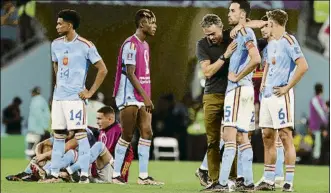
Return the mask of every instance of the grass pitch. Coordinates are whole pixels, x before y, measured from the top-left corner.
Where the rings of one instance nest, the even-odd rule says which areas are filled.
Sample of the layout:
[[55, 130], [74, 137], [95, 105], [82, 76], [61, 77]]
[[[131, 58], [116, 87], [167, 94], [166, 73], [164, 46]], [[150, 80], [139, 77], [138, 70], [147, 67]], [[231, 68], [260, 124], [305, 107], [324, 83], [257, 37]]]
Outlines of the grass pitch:
[[[76, 184], [70, 183], [48, 184], [40, 184], [32, 182], [9, 182], [4, 177], [10, 174], [15, 174], [22, 171], [26, 167], [27, 161], [23, 159], [1, 159], [1, 192], [4, 193], [160, 193], [188, 193], [199, 192], [202, 188], [194, 174], [195, 170], [200, 164], [200, 162], [180, 162], [158, 161], [151, 161], [149, 167], [150, 175], [156, 179], [165, 182], [165, 185], [160, 187], [152, 186], [140, 186], [136, 184], [138, 173], [138, 162], [134, 161], [130, 169], [129, 185], [101, 184]], [[325, 193], [329, 192], [329, 167], [323, 166], [305, 166], [297, 165], [295, 175], [294, 186], [295, 192], [302, 193]], [[263, 164], [254, 164], [254, 180], [258, 182], [263, 172]], [[281, 190], [277, 190], [276, 192], [281, 192]]]

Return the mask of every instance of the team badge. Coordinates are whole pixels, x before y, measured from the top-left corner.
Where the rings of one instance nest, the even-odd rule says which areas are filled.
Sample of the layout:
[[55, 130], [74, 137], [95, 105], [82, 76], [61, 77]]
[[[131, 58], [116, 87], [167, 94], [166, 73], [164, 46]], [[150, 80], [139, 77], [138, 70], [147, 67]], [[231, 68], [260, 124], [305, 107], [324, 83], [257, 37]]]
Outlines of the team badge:
[[68, 57], [66, 55], [63, 59], [63, 65], [66, 65], [64, 66], [68, 65]]
[[272, 64], [276, 65], [274, 64], [276, 64], [276, 60], [274, 56], [272, 59]]

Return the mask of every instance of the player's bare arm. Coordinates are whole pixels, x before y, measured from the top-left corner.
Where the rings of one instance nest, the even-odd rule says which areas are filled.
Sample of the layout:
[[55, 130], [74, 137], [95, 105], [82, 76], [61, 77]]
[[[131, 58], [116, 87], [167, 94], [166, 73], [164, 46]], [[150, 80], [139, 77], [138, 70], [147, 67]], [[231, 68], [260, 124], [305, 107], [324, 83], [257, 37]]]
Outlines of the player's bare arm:
[[234, 27], [231, 31], [230, 33], [230, 37], [233, 39], [235, 38], [240, 30], [245, 27], [256, 29], [257, 28], [261, 28], [267, 24], [267, 21], [259, 20], [249, 20], [251, 21], [244, 23], [246, 24], [239, 24]]
[[308, 70], [308, 65], [306, 60], [304, 57], [300, 57], [295, 61], [296, 65], [296, 68], [294, 74], [292, 78], [288, 83], [288, 85], [281, 87], [275, 87], [274, 90], [274, 94], [277, 96], [281, 96], [285, 94], [298, 83], [303, 76]]
[[[40, 155], [36, 155], [36, 161], [39, 162], [44, 160], [48, 160], [52, 158], [51, 157], [52, 151], [47, 151], [49, 152], [45, 152], [38, 154]], [[78, 143], [76, 139], [72, 138], [74, 139], [69, 140], [65, 145], [65, 152], [69, 151], [70, 149], [74, 149], [78, 147]], [[46, 142], [42, 144], [44, 145], [50, 145], [52, 148], [52, 144], [48, 138], [48, 142], [47, 140], [44, 141]]]
[[[57, 62], [53, 62], [53, 66], [55, 74], [55, 83], [56, 81], [57, 74], [58, 68], [58, 63]], [[56, 82], [55, 85], [56, 87]]]
[[97, 90], [100, 86], [104, 80], [108, 72], [107, 68], [103, 60], [98, 60], [100, 61], [96, 62], [94, 66], [96, 67], [98, 71], [96, 77], [96, 78], [90, 90], [85, 89], [85, 90], [79, 93], [79, 96], [83, 99], [87, 99], [91, 97]]
[[262, 77], [262, 81], [260, 87], [260, 92], [262, 92], [263, 91], [265, 87], [265, 83], [268, 70], [269, 66], [268, 62], [267, 64], [266, 62], [264, 69], [263, 76]]
[[133, 86], [143, 98], [144, 100], [145, 107], [147, 112], [152, 112], [150, 111], [154, 109], [154, 106], [151, 100], [148, 96], [145, 91], [141, 86], [138, 79], [137, 78], [134, 73], [135, 73], [135, 65], [133, 65], [127, 64], [127, 76], [129, 80]]
[[45, 146], [48, 146], [52, 148], [52, 144], [50, 140], [51, 139], [47, 139], [43, 141], [38, 143], [36, 146], [36, 147], [35, 151], [36, 155], [37, 156], [43, 153], [44, 152], [42, 152]]
[[56, 76], [58, 69], [58, 63], [57, 62], [53, 62], [53, 66], [55, 74], [55, 76]]
[[[217, 61], [212, 64], [210, 64], [210, 60], [204, 60], [200, 62], [202, 69], [203, 72], [206, 78], [210, 78], [211, 77], [224, 65], [225, 61], [220, 59], [217, 60]], [[223, 54], [225, 59], [227, 59], [231, 57], [232, 53], [236, 50], [237, 46], [237, 43], [233, 41], [228, 47], [225, 53]]]
[[250, 59], [250, 60], [247, 66], [238, 74], [232, 73], [234, 72], [229, 72], [228, 79], [233, 82], [237, 82], [239, 81], [246, 76], [255, 69], [256, 69], [257, 65], [261, 62], [261, 57], [257, 48], [254, 44], [253, 41], [248, 41], [246, 44], [247, 50], [248, 48], [248, 52]]

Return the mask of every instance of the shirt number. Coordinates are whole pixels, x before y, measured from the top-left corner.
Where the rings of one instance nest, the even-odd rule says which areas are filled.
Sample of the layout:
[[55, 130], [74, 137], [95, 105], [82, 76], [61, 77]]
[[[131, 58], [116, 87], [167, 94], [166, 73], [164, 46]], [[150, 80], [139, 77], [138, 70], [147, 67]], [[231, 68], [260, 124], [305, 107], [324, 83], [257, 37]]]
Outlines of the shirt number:
[[66, 69], [66, 70], [63, 68], [61, 68], [60, 71], [60, 78], [69, 78], [69, 69]]

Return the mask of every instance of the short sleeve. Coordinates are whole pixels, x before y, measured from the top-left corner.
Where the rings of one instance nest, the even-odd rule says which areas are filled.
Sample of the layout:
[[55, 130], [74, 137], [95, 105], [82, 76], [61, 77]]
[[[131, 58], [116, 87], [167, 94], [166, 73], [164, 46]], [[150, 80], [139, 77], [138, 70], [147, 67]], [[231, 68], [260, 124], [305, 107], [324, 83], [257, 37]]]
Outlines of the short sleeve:
[[197, 42], [196, 49], [196, 55], [198, 59], [199, 62], [206, 60], [210, 60], [210, 58], [206, 52], [206, 51], [202, 44], [202, 40], [201, 40]]
[[248, 50], [252, 47], [257, 45], [254, 44], [256, 44], [254, 40], [255, 40], [255, 35], [252, 29], [248, 28], [242, 28], [240, 31], [243, 37], [244, 44], [247, 50]]
[[54, 41], [51, 45], [51, 54], [52, 62], [58, 62], [58, 60], [55, 53], [55, 49], [54, 46], [55, 48]]
[[122, 55], [122, 59], [125, 65], [126, 64], [136, 65], [136, 45], [132, 42], [128, 42], [123, 46]]
[[87, 58], [89, 59], [92, 64], [94, 64], [102, 59], [97, 50], [95, 46], [91, 46], [90, 48], [89, 46]]
[[286, 44], [286, 48], [288, 52], [289, 55], [293, 61], [296, 61], [298, 58], [303, 57], [305, 56], [303, 54], [301, 48], [297, 41], [294, 38], [294, 43], [292, 44]]

